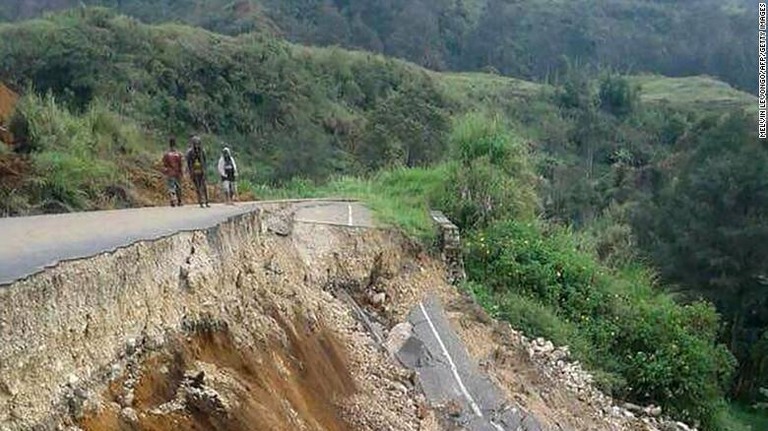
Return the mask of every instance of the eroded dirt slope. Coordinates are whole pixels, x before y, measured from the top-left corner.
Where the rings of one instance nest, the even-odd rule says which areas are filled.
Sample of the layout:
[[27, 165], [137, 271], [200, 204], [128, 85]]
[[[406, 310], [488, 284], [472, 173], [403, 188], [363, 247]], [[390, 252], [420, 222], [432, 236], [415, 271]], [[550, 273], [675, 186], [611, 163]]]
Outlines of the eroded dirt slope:
[[[647, 423], [612, 409], [611, 401], [593, 391], [588, 382], [574, 386], [572, 376], [558, 374], [518, 332], [489, 318], [478, 306], [445, 281], [445, 268], [439, 260], [395, 231], [302, 222], [296, 222], [290, 203], [233, 218], [214, 228], [135, 244], [91, 259], [67, 262], [17, 283], [0, 292], [0, 428], [4, 430], [52, 429], [72, 431], [257, 430], [409, 430], [455, 430], [450, 402], [428, 405], [413, 373], [402, 367], [380, 342], [396, 335], [393, 329], [427, 296], [438, 297], [444, 305], [450, 322], [476, 362], [505, 393], [509, 403], [532, 412], [547, 430], [653, 430]], [[565, 354], [556, 360], [569, 367]]]
[[56, 428], [153, 430], [166, 429], [259, 429], [354, 430], [377, 429], [407, 430], [430, 429], [428, 416], [419, 412], [419, 397], [409, 373], [384, 354], [334, 289], [340, 284], [365, 284], [386, 252], [399, 262], [412, 261], [407, 240], [393, 232], [329, 226], [306, 228], [323, 229], [323, 233], [307, 240], [305, 227], [293, 225], [291, 208], [277, 208], [258, 214], [246, 214], [207, 231], [188, 232], [137, 244], [89, 259], [67, 262], [0, 290], [0, 334], [5, 341], [0, 348], [0, 429]]
[[356, 386], [347, 364], [347, 353], [343, 345], [326, 326], [312, 328], [299, 316], [293, 326], [278, 317], [288, 337], [288, 346], [276, 340], [258, 350], [236, 346], [227, 327], [209, 321], [195, 329], [189, 336], [174, 340], [159, 351], [138, 355], [129, 372], [112, 382], [106, 394], [105, 405], [83, 417], [79, 422], [84, 431], [114, 430], [200, 430], [243, 431], [256, 429], [286, 431], [302, 428], [345, 431], [350, 429], [336, 404], [355, 392]]

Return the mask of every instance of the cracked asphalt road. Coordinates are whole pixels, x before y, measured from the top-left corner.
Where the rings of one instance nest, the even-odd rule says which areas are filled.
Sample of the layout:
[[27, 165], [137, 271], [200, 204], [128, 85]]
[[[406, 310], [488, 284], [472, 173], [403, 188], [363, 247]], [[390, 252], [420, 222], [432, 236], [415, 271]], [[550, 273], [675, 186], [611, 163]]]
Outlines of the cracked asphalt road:
[[201, 208], [196, 205], [188, 205], [180, 208], [160, 207], [88, 212], [0, 219], [0, 287], [36, 273], [61, 261], [90, 257], [141, 241], [155, 239], [184, 231], [206, 229], [224, 221], [230, 217], [245, 213], [277, 206], [290, 206], [296, 221], [310, 223], [319, 223], [361, 227], [369, 227], [373, 225], [370, 213], [361, 203], [341, 200], [298, 200], [282, 201], [243, 202], [233, 206], [214, 204], [209, 208]]
[[446, 319], [442, 306], [436, 297], [429, 297], [412, 310], [407, 320], [413, 327], [412, 335], [396, 354], [401, 363], [416, 372], [425, 395], [432, 404], [441, 405], [452, 403], [460, 407], [449, 419], [457, 426], [468, 431], [541, 431], [542, 427], [534, 417], [517, 407], [509, 404], [502, 393], [489, 378], [482, 373], [469, 355], [465, 347]]

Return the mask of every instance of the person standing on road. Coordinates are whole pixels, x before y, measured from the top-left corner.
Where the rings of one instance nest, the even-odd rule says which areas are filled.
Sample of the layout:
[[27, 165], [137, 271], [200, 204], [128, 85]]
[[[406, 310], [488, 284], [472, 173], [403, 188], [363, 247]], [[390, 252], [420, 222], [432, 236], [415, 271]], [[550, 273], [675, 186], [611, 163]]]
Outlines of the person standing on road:
[[205, 171], [206, 161], [205, 151], [202, 147], [201, 139], [198, 135], [191, 138], [191, 146], [188, 150], [186, 156], [188, 170], [195, 187], [200, 207], [210, 207], [208, 197]]
[[236, 186], [237, 166], [229, 148], [225, 147], [223, 150], [218, 162], [218, 171], [221, 177], [222, 185], [227, 205], [231, 205], [236, 197]]
[[183, 206], [182, 195], [182, 189], [181, 184], [183, 173], [183, 161], [184, 157], [176, 148], [176, 140], [174, 136], [169, 139], [169, 149], [163, 156], [162, 162], [163, 162], [164, 173], [169, 194], [171, 206]]

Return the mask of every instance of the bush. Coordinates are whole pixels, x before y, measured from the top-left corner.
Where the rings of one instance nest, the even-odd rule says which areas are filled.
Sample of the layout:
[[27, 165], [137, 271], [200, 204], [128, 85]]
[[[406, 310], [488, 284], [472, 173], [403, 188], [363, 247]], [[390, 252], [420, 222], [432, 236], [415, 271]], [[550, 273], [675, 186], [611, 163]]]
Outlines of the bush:
[[600, 79], [598, 96], [600, 108], [607, 112], [619, 117], [623, 117], [627, 116], [633, 112], [639, 103], [639, 88], [631, 84], [627, 78], [616, 74], [606, 74]]
[[678, 305], [669, 297], [654, 291], [652, 274], [637, 267], [615, 272], [598, 264], [593, 256], [578, 250], [572, 235], [560, 229], [545, 233], [534, 223], [510, 221], [495, 224], [468, 237], [466, 264], [469, 278], [488, 287], [492, 295], [497, 314], [521, 327], [559, 342], [568, 342], [577, 356], [591, 366], [612, 376], [614, 394], [642, 403], [655, 402], [682, 419], [699, 421], [709, 429], [716, 429], [716, 423], [723, 407], [723, 392], [735, 364], [729, 352], [715, 342], [720, 320], [712, 306], [704, 303]]
[[486, 226], [494, 221], [509, 218], [532, 219], [537, 205], [537, 199], [534, 188], [535, 180], [529, 160], [528, 152], [524, 145], [498, 118], [478, 113], [473, 113], [459, 119], [454, 125], [450, 138], [451, 149], [456, 162], [450, 165], [445, 190], [436, 200], [439, 204], [461, 228], [468, 229]]
[[125, 173], [118, 169], [118, 160], [142, 151], [141, 135], [138, 129], [112, 113], [102, 104], [96, 102], [81, 115], [76, 115], [59, 105], [51, 94], [43, 97], [32, 95], [24, 97], [19, 103], [16, 114], [17, 122], [25, 125], [27, 144], [24, 151], [29, 151], [34, 174], [25, 183], [25, 192], [29, 197], [30, 205], [46, 212], [92, 209], [97, 201], [103, 201], [105, 192], [112, 185], [126, 183]]

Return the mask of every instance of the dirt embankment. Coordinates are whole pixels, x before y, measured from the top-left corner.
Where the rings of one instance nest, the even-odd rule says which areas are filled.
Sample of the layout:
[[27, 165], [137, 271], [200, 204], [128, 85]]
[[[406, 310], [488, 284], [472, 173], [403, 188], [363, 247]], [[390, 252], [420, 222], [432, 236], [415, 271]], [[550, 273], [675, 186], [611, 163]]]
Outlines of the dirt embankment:
[[[446, 405], [427, 405], [415, 375], [404, 368], [374, 340], [369, 328], [372, 323], [386, 339], [390, 330], [428, 295], [439, 297], [453, 326], [479, 367], [506, 393], [509, 402], [534, 414], [547, 430], [656, 430], [647, 423], [612, 408], [610, 401], [595, 395], [586, 382], [573, 386], [573, 378], [558, 372], [560, 365], [569, 367], [564, 354], [545, 364], [517, 332], [489, 318], [478, 306], [446, 282], [444, 266], [396, 232], [294, 222], [289, 208], [276, 205], [256, 214], [243, 215], [205, 231], [180, 233], [157, 241], [140, 243], [86, 260], [67, 262], [0, 291], [0, 430], [135, 431], [197, 430], [418, 431], [454, 430], [443, 420]], [[363, 323], [349, 298], [354, 298], [372, 321]]]
[[[394, 262], [410, 261], [406, 239], [393, 232], [296, 225], [287, 235], [282, 226], [292, 225], [291, 216], [281, 208], [242, 216], [206, 231], [182, 233], [152, 242], [144, 242], [86, 260], [68, 262], [0, 290], [0, 419], [0, 430], [42, 429], [190, 430], [369, 430], [428, 430], [429, 417], [419, 416], [419, 398], [409, 374], [382, 352], [350, 311], [349, 306], [330, 289], [339, 278], [365, 284], [383, 252], [393, 256]], [[273, 222], [282, 227], [272, 234]]]
[[13, 141], [13, 138], [9, 130], [9, 123], [19, 97], [19, 96], [0, 82], [0, 144], [12, 145]]
[[0, 83], [0, 124], [6, 124], [14, 110], [19, 97], [17, 94], [12, 91], [7, 87], [4, 84]]
[[289, 337], [288, 346], [276, 340], [257, 351], [237, 346], [225, 325], [210, 324], [197, 328], [187, 337], [173, 340], [161, 350], [147, 354], [129, 376], [123, 376], [110, 383], [105, 406], [84, 416], [79, 422], [84, 431], [118, 430], [123, 431], [145, 430], [154, 431], [182, 429], [192, 431], [240, 431], [259, 430], [292, 431], [300, 424], [312, 424], [312, 428], [333, 431], [346, 431], [350, 429], [343, 420], [335, 403], [355, 392], [355, 385], [347, 364], [347, 353], [342, 344], [327, 327], [320, 327], [313, 331], [306, 331], [308, 323], [300, 317], [292, 325], [275, 314]]

